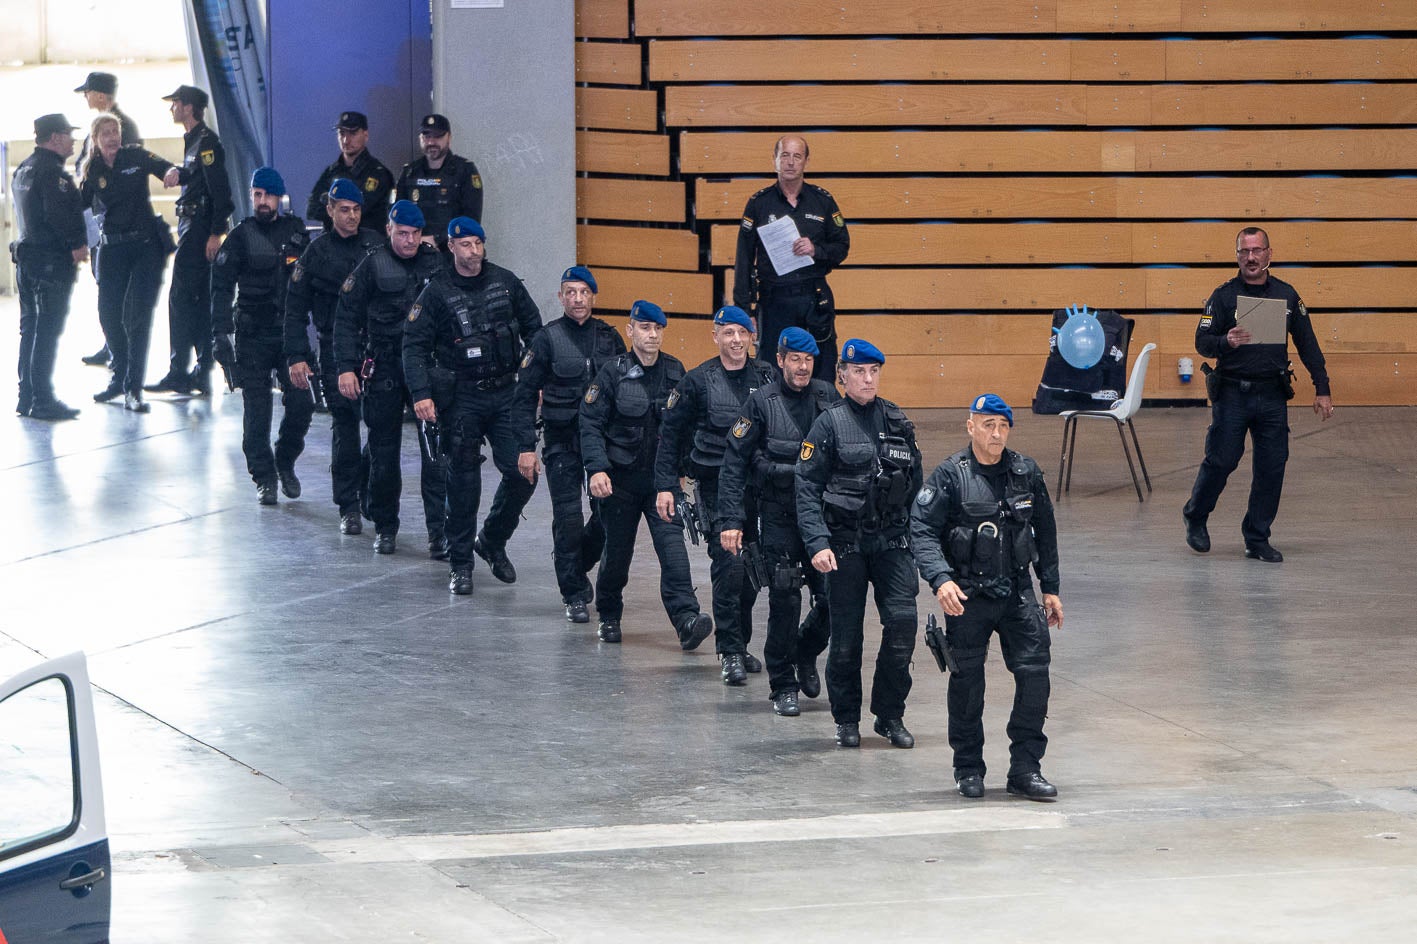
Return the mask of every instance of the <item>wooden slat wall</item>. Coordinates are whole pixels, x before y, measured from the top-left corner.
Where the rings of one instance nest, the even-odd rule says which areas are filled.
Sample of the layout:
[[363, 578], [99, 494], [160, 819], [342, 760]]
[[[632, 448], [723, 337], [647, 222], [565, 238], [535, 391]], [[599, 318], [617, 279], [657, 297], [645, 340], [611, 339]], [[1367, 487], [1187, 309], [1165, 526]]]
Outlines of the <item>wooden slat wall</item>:
[[598, 268], [601, 309], [620, 312], [639, 296], [661, 302], [672, 315], [665, 348], [693, 365], [711, 353], [706, 315], [731, 294], [740, 211], [752, 192], [772, 183], [772, 145], [783, 132], [805, 132], [812, 148], [809, 179], [832, 191], [852, 225], [852, 253], [831, 281], [841, 312], [838, 335], [871, 337], [888, 352], [885, 393], [909, 406], [958, 405], [983, 386], [1026, 404], [1041, 374], [1051, 309], [1073, 303], [1115, 308], [1138, 320], [1136, 343], [1157, 342], [1147, 396], [1199, 400], [1202, 386], [1178, 380], [1175, 359], [1191, 355], [1199, 305], [1233, 270], [1233, 238], [1241, 225], [1264, 225], [1275, 248], [1275, 274], [1295, 284], [1312, 312], [1340, 404], [1417, 404], [1417, 175], [1417, 4], [1384, 0], [1274, 0], [1259, 7], [1226, 0], [862, 0], [779, 0], [770, 13], [751, 0], [578, 0], [578, 234], [581, 260]]

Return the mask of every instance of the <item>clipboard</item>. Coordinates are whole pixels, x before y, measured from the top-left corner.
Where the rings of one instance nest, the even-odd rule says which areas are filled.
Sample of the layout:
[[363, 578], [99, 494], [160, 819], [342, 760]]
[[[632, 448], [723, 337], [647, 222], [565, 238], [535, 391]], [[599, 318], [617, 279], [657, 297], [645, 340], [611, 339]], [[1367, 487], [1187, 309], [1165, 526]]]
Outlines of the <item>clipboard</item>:
[[1236, 325], [1247, 329], [1251, 335], [1251, 344], [1287, 344], [1287, 327], [1288, 307], [1283, 299], [1247, 297], [1242, 295], [1237, 298]]

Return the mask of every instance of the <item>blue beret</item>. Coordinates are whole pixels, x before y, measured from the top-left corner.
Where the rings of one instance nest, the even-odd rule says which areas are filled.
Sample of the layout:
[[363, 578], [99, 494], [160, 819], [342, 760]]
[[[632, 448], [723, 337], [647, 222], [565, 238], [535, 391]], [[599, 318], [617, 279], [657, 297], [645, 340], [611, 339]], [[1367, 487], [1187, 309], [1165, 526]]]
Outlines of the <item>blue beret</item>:
[[1013, 411], [1003, 399], [997, 395], [990, 393], [977, 396], [970, 405], [970, 413], [975, 414], [1000, 415], [1006, 417], [1011, 428], [1014, 424], [1013, 419]]
[[779, 335], [778, 342], [778, 352], [794, 352], [807, 353], [817, 357], [819, 353], [819, 348], [815, 340], [809, 332], [799, 327], [794, 326], [783, 330]]
[[328, 195], [329, 201], [340, 200], [355, 202], [362, 207], [364, 202], [361, 190], [353, 181], [347, 178], [336, 178], [331, 185]]
[[459, 216], [448, 222], [447, 235], [449, 239], [468, 237], [475, 237], [485, 240], [485, 231], [478, 221], [466, 216]]
[[590, 289], [593, 294], [598, 293], [598, 286], [593, 274], [586, 266], [576, 265], [565, 270], [562, 274], [560, 280], [563, 283], [570, 281], [580, 281], [585, 283]]
[[422, 228], [426, 223], [424, 215], [417, 205], [407, 200], [399, 200], [394, 203], [389, 212], [388, 221], [397, 225]]
[[287, 191], [282, 177], [273, 167], [263, 166], [254, 171], [250, 183], [251, 189], [263, 189], [266, 193], [276, 196], [284, 196]]
[[741, 308], [734, 306], [725, 306], [717, 311], [713, 319], [713, 325], [738, 325], [751, 332], [755, 331], [750, 317]]
[[840, 358], [840, 363], [847, 364], [884, 364], [885, 356], [876, 346], [867, 341], [860, 339], [848, 339], [843, 346]]
[[668, 323], [663, 311], [659, 306], [644, 300], [638, 300], [633, 303], [630, 313], [630, 320], [654, 323], [662, 327]]

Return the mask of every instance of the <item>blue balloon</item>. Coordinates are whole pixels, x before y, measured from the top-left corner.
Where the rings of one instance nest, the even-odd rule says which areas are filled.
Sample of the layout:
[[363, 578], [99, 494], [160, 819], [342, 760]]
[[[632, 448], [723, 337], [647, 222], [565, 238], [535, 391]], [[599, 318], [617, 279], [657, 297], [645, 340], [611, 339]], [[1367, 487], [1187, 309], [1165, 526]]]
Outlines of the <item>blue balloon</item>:
[[1068, 318], [1062, 327], [1052, 329], [1057, 335], [1057, 347], [1064, 360], [1073, 367], [1084, 370], [1092, 367], [1100, 361], [1104, 353], [1105, 343], [1105, 333], [1095, 314], [1082, 305], [1067, 307]]

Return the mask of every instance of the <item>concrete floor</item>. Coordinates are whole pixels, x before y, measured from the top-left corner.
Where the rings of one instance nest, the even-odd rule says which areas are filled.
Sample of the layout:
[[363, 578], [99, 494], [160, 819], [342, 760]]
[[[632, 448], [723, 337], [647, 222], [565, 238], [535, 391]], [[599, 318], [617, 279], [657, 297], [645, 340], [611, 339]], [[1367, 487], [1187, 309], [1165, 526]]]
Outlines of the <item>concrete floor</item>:
[[[1417, 486], [1417, 409], [1344, 409], [1322, 426], [1308, 410], [1293, 410], [1292, 462], [1274, 542], [1288, 557], [1279, 567], [1241, 559], [1245, 471], [1211, 519], [1215, 551], [1202, 557], [1185, 548], [1179, 513], [1200, 456], [1206, 410], [1146, 410], [1137, 422], [1156, 491], [1139, 505], [1110, 427], [1083, 428], [1072, 494], [1059, 500], [1066, 627], [1056, 635], [1047, 773], [1062, 799], [1042, 806], [1003, 795], [1009, 677], [991, 656], [987, 799], [966, 802], [954, 794], [945, 734], [944, 679], [921, 647], [906, 719], [919, 744], [905, 753], [869, 733], [860, 751], [836, 750], [824, 696], [793, 720], [772, 716], [763, 675], [740, 690], [721, 686], [711, 652], [681, 653], [657, 603], [652, 551], [641, 542], [621, 647], [564, 622], [549, 560], [549, 499], [540, 488], [510, 549], [522, 579], [504, 587], [479, 568], [474, 598], [449, 598], [445, 566], [425, 559], [417, 520], [413, 446], [405, 448], [407, 539], [393, 558], [375, 558], [369, 536], [341, 537], [327, 491], [328, 432], [320, 417], [300, 466], [305, 497], [260, 509], [239, 453], [240, 397], [155, 402], [147, 417], [87, 402], [106, 378], [77, 359], [98, 345], [90, 282], [84, 275], [61, 355], [60, 394], [85, 410], [72, 424], [0, 418], [0, 485], [11, 521], [1, 551], [0, 675], [78, 647], [88, 652], [97, 694], [114, 852], [115, 942], [242, 941], [942, 941], [1405, 941], [1417, 911], [1417, 705], [1410, 565]], [[1055, 473], [1060, 421], [1022, 410], [1013, 443]], [[962, 443], [960, 410], [915, 411], [928, 466]], [[160, 312], [151, 377], [161, 374], [166, 330]], [[707, 557], [690, 551], [706, 605]], [[13, 326], [0, 343], [2, 363], [14, 363]], [[15, 325], [14, 299], [0, 299], [0, 320]]]

